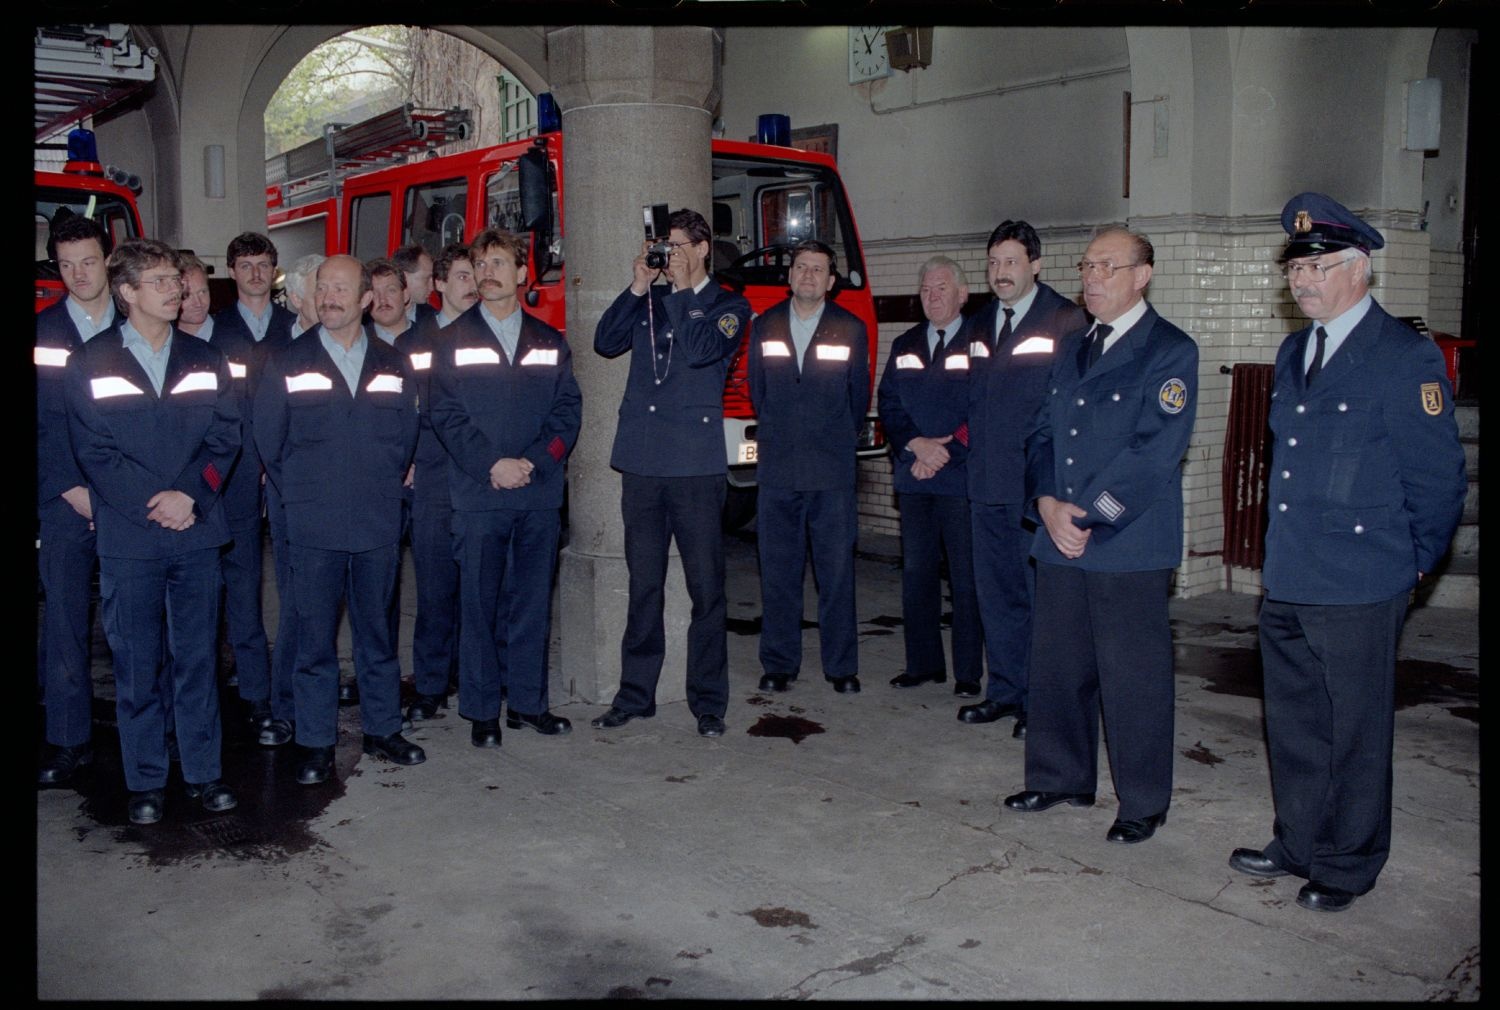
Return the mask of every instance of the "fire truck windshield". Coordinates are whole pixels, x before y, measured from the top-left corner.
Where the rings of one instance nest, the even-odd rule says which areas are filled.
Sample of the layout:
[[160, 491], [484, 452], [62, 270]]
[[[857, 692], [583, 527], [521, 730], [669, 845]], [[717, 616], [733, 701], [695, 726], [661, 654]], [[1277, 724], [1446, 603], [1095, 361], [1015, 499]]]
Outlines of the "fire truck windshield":
[[856, 289], [864, 287], [863, 267], [846, 195], [836, 172], [820, 166], [772, 160], [715, 156], [713, 167], [713, 269], [726, 281], [752, 285], [785, 285], [793, 246], [807, 240], [819, 240], [834, 249], [843, 286]]
[[38, 187], [35, 191], [35, 216], [36, 260], [39, 265], [46, 264], [50, 259], [48, 245], [52, 224], [64, 209], [72, 214], [90, 217], [102, 224], [114, 245], [133, 237], [137, 237], [134, 216], [128, 202], [119, 196], [109, 193], [50, 187]]

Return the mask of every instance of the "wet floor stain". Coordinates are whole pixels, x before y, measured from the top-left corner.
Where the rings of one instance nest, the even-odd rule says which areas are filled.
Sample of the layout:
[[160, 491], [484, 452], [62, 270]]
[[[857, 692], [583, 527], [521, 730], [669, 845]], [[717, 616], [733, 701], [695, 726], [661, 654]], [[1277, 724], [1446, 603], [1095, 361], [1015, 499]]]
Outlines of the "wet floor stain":
[[691, 950], [685, 949], [678, 952], [675, 957], [682, 959], [697, 960], [708, 954], [712, 953], [712, 947], [706, 947], [701, 950]]
[[769, 928], [783, 928], [796, 927], [810, 929], [819, 928], [806, 913], [779, 906], [773, 907], [762, 906], [740, 914], [754, 918], [758, 925]]
[[[76, 831], [80, 843], [101, 830], [158, 866], [188, 863], [215, 855], [244, 860], [280, 862], [324, 843], [307, 826], [345, 792], [345, 780], [362, 772], [358, 706], [340, 707], [340, 743], [335, 754], [335, 774], [328, 782], [310, 788], [295, 781], [302, 752], [293, 742], [277, 749], [259, 747], [247, 722], [247, 705], [230, 690], [221, 690], [222, 777], [239, 799], [235, 810], [211, 814], [185, 795], [180, 764], [170, 765], [163, 820], [153, 825], [132, 825], [128, 818], [129, 793], [125, 782], [113, 699], [95, 698], [92, 734], [95, 760], [58, 791], [73, 792], [81, 799], [79, 810], [92, 824]], [[404, 785], [398, 778], [380, 783], [396, 789]], [[403, 694], [410, 694], [410, 684], [403, 684]]]
[[1230, 623], [1231, 618], [1226, 616], [1220, 621], [1191, 621], [1183, 619], [1173, 619], [1169, 621], [1174, 638], [1191, 637], [1207, 637], [1222, 633], [1236, 634], [1257, 633], [1258, 625], [1254, 623], [1247, 625]]
[[879, 627], [894, 629], [904, 624], [903, 618], [897, 616], [885, 615], [879, 615], [861, 622]]
[[693, 781], [698, 777], [694, 774], [688, 774], [683, 776], [674, 776], [670, 775], [665, 777], [665, 781], [669, 783], [680, 784], [684, 784]]
[[756, 694], [744, 699], [744, 703], [753, 706], [761, 707], [773, 704], [773, 700], [762, 695]]
[[969, 938], [958, 945], [960, 949], [972, 949], [980, 946], [980, 941], [975, 939]]
[[762, 737], [790, 739], [794, 744], [800, 744], [807, 736], [826, 732], [822, 725], [807, 719], [795, 716], [786, 716], [767, 713], [761, 716], [759, 720], [747, 730], [748, 735]]
[[[1454, 716], [1477, 724], [1479, 720], [1478, 676], [1473, 672], [1435, 661], [1400, 658], [1395, 665], [1394, 702], [1397, 710], [1423, 705], [1441, 706]], [[1212, 693], [1259, 699], [1263, 697], [1263, 674], [1259, 650], [1177, 644], [1174, 648], [1175, 673], [1202, 678], [1206, 690]]]
[[[760, 615], [753, 618], [726, 618], [726, 632], [741, 636], [752, 636], [761, 634], [763, 619]], [[820, 627], [817, 622], [803, 619], [800, 624], [801, 629], [806, 630]]]
[[1183, 749], [1179, 752], [1185, 757], [1198, 762], [1207, 766], [1223, 763], [1224, 759], [1218, 756], [1206, 748], [1199, 740], [1194, 747]]

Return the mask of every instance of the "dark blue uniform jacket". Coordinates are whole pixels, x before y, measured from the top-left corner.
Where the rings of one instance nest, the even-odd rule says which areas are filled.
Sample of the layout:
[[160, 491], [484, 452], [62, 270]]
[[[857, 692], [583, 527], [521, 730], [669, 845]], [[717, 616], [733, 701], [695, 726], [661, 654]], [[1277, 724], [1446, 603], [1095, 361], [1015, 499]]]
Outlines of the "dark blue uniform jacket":
[[68, 433], [64, 381], [68, 359], [84, 344], [62, 300], [37, 314], [34, 360], [36, 370], [37, 484], [39, 517], [77, 515], [59, 496], [72, 487], [87, 485], [74, 457]]
[[447, 329], [437, 326], [436, 313], [423, 313], [419, 322], [397, 337], [394, 347], [406, 356], [416, 383], [419, 413], [419, 435], [414, 458], [416, 468], [412, 497], [415, 502], [449, 506], [448, 453], [431, 428], [431, 384], [436, 354], [451, 344], [451, 326]]
[[1066, 338], [1089, 322], [1082, 309], [1045, 284], [1036, 284], [1037, 294], [1024, 318], [1013, 322], [1013, 334], [998, 348], [992, 346], [1001, 302], [995, 298], [964, 325], [970, 346], [970, 374], [967, 426], [954, 441], [967, 441], [969, 454], [967, 465], [969, 499], [987, 505], [1019, 505], [1025, 501], [1026, 442], [1043, 399], [1050, 387], [1048, 381], [1059, 351]]
[[1312, 327], [1288, 336], [1278, 351], [1270, 423], [1274, 438], [1263, 583], [1270, 598], [1290, 603], [1355, 604], [1387, 600], [1412, 588], [1419, 572], [1430, 572], [1446, 550], [1461, 515], [1466, 488], [1465, 463], [1442, 357], [1434, 343], [1374, 304], [1328, 361], [1309, 392], [1302, 362]]
[[268, 476], [284, 505], [289, 544], [326, 550], [360, 552], [397, 543], [401, 535], [403, 483], [417, 440], [416, 384], [404, 355], [366, 332], [367, 348], [355, 396], [324, 347], [315, 327], [272, 356], [255, 393], [255, 436]]
[[[1027, 515], [1039, 524], [1031, 554], [1040, 561], [1095, 571], [1143, 571], [1175, 568], [1181, 561], [1183, 545], [1181, 470], [1196, 414], [1198, 351], [1193, 339], [1148, 307], [1143, 317], [1085, 373], [1084, 329], [1074, 333], [1058, 353], [1048, 389], [1027, 442]], [[1044, 494], [1073, 503], [1088, 512], [1073, 522], [1092, 532], [1083, 556], [1069, 561], [1058, 552], [1036, 511], [1036, 499]]]
[[[570, 348], [557, 330], [523, 312], [515, 359], [508, 362], [499, 341], [481, 315], [478, 303], [442, 331], [446, 338], [434, 359], [430, 407], [432, 427], [453, 461], [448, 468], [450, 494], [455, 511], [559, 508], [563, 501], [565, 460], [576, 442], [581, 424], [581, 392], [572, 372]], [[525, 458], [533, 464], [530, 483], [518, 489], [496, 490], [490, 484], [490, 468], [501, 458]]]
[[[118, 325], [96, 335], [70, 357], [65, 381], [69, 431], [78, 464], [92, 492], [99, 555], [144, 560], [167, 558], [195, 550], [220, 546], [230, 539], [219, 495], [239, 456], [242, 441], [238, 399], [231, 386], [227, 361], [217, 349], [174, 327], [162, 395], [158, 396], [144, 370], [123, 344]], [[148, 519], [147, 501], [163, 490], [179, 490], [194, 499], [196, 522], [184, 531], [169, 530]]]
[[[710, 280], [701, 292], [686, 290], [667, 294], [665, 286], [653, 285], [646, 295], [633, 295], [627, 287], [605, 312], [595, 329], [594, 351], [610, 359], [631, 350], [632, 357], [610, 462], [613, 469], [641, 476], [681, 477], [725, 474], [727, 468], [723, 421], [723, 394], [728, 365], [741, 344], [751, 314], [748, 301]], [[651, 335], [654, 314], [655, 348]]]
[[215, 315], [209, 343], [223, 352], [230, 364], [231, 380], [240, 402], [244, 433], [244, 444], [240, 461], [224, 489], [223, 499], [226, 518], [232, 530], [240, 531], [257, 527], [262, 511], [261, 460], [253, 438], [253, 406], [254, 387], [264, 369], [268, 357], [291, 342], [290, 329], [297, 316], [281, 306], [272, 306], [272, 316], [265, 339], [257, 343], [235, 305]]
[[966, 448], [956, 438], [945, 444], [951, 458], [933, 478], [919, 480], [911, 474], [915, 455], [904, 447], [914, 438], [951, 436], [962, 427], [967, 417], [971, 362], [970, 349], [957, 325], [935, 362], [930, 357], [927, 322], [922, 322], [893, 340], [877, 392], [878, 412], [893, 455], [893, 485], [897, 492], [963, 497], [967, 496]]
[[799, 373], [789, 323], [789, 299], [774, 306], [757, 318], [751, 338], [747, 372], [752, 403], [757, 415], [758, 462], [756, 479], [765, 487], [804, 491], [850, 488], [854, 487], [857, 438], [870, 402], [870, 371], [867, 332], [863, 321], [830, 301], [826, 303]]

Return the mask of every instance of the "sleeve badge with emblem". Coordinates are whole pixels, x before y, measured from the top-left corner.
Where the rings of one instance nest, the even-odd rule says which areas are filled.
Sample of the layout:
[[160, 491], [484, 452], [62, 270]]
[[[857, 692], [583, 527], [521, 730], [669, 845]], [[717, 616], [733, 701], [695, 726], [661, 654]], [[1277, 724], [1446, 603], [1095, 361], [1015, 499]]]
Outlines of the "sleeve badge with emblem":
[[727, 338], [732, 338], [737, 335], [740, 324], [738, 318], [732, 313], [725, 313], [717, 320], [717, 327], [722, 334]]
[[1439, 416], [1443, 409], [1443, 398], [1441, 386], [1438, 382], [1430, 382], [1421, 384], [1421, 401], [1424, 412], [1431, 416]]
[[1184, 382], [1180, 378], [1174, 377], [1165, 381], [1161, 387], [1158, 394], [1159, 404], [1163, 412], [1174, 415], [1182, 412], [1187, 404], [1187, 390]]

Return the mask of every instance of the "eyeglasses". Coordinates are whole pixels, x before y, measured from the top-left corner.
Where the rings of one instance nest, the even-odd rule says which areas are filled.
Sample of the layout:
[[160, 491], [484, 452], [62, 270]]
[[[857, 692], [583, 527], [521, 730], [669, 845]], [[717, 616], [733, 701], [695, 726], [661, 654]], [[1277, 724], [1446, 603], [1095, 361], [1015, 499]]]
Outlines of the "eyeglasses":
[[1283, 264], [1282, 273], [1286, 279], [1295, 281], [1300, 275], [1306, 273], [1314, 283], [1325, 281], [1328, 271], [1353, 260], [1357, 256], [1349, 256], [1329, 264], [1322, 264], [1315, 262], [1296, 262]]
[[1112, 278], [1119, 269], [1135, 268], [1143, 264], [1137, 263], [1121, 264], [1117, 265], [1107, 261], [1092, 261], [1084, 259], [1078, 262], [1077, 269], [1080, 275], [1085, 278], [1091, 275], [1101, 276], [1106, 279]]
[[143, 287], [149, 284], [159, 293], [168, 293], [182, 288], [184, 283], [179, 274], [170, 274], [151, 277], [143, 277], [139, 286]]

